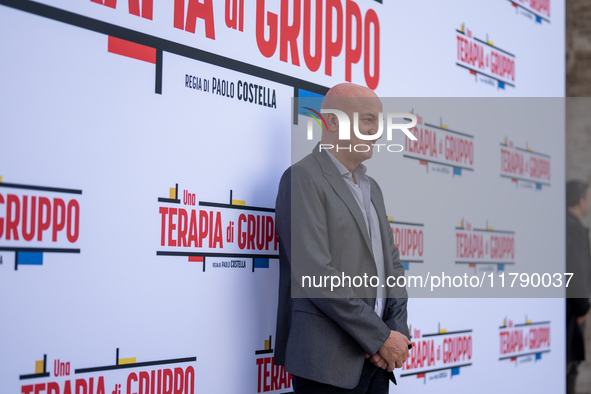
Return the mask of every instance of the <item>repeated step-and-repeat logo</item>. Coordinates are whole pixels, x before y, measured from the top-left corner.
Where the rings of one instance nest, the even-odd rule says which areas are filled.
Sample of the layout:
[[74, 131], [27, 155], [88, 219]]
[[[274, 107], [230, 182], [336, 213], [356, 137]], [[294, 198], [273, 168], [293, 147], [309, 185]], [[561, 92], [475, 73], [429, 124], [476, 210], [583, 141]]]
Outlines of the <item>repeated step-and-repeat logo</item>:
[[79, 254], [81, 203], [82, 190], [56, 187], [4, 182], [0, 175], [0, 264], [5, 264], [11, 255], [14, 257], [13, 262], [15, 271], [21, 266], [42, 266], [44, 253], [72, 253]]
[[207, 267], [214, 269], [222, 268], [249, 269], [269, 268], [269, 259], [278, 259], [278, 238], [275, 227], [274, 209], [246, 205], [246, 201], [234, 199], [231, 191], [228, 203], [198, 201], [195, 193], [187, 189], [180, 190], [177, 183], [174, 187], [170, 187], [168, 197], [158, 197], [159, 205], [158, 209], [160, 234], [159, 250], [155, 253], [159, 256], [168, 256], [185, 257], [189, 263], [201, 263], [205, 273]]
[[516, 323], [512, 320], [507, 318], [503, 319], [503, 323], [499, 328], [499, 362], [515, 362], [516, 366], [523, 363], [541, 361], [543, 354], [551, 352], [551, 321], [532, 321], [526, 317], [522, 323]]
[[515, 9], [515, 13], [523, 16], [534, 21], [536, 23], [542, 24], [543, 22], [547, 23], [551, 22], [551, 0], [502, 0], [504, 1], [508, 1], [511, 6]]
[[272, 336], [269, 334], [269, 338], [264, 340], [264, 344], [263, 348], [255, 351], [255, 360], [257, 367], [257, 393], [265, 392], [292, 392], [292, 375], [286, 371], [284, 365], [275, 365], [274, 360], [274, 351], [272, 347]]
[[405, 136], [405, 144], [403, 157], [417, 161], [420, 165], [424, 165], [427, 171], [451, 174], [454, 176], [460, 176], [465, 171], [474, 171], [474, 136], [466, 133], [451, 129], [448, 125], [444, 124], [442, 118], [439, 119], [439, 124], [425, 123], [422, 116], [416, 113], [417, 125], [409, 130], [418, 140], [413, 140]]
[[438, 325], [437, 330], [424, 333], [417, 327], [410, 327], [412, 346], [406, 361], [402, 368], [401, 378], [415, 378], [424, 379], [424, 383], [433, 380], [453, 377], [460, 374], [461, 370], [472, 365], [473, 349], [473, 329], [465, 329], [449, 330]]
[[399, 221], [395, 221], [392, 217], [387, 217], [393, 234], [395, 244], [399, 251], [401, 263], [405, 270], [409, 270], [412, 263], [413, 264], [420, 264], [424, 263], [425, 227], [424, 223], [419, 223]]
[[474, 78], [476, 82], [480, 82], [500, 89], [504, 89], [508, 86], [516, 88], [516, 56], [512, 53], [495, 45], [490, 39], [488, 35], [483, 39], [474, 37], [472, 31], [462, 24], [460, 29], [456, 29], [457, 50], [456, 65], [461, 68], [467, 70]]
[[121, 357], [117, 347], [113, 364], [104, 364], [92, 367], [75, 368], [72, 362], [66, 360], [54, 359], [52, 365], [47, 363], [47, 355], [44, 355], [42, 360], [36, 360], [34, 373], [27, 373], [20, 375], [22, 394], [36, 394], [45, 392], [49, 394], [119, 394], [126, 393], [149, 394], [160, 393], [195, 394], [195, 367], [196, 357], [191, 357], [157, 360], [139, 361], [134, 357]]
[[531, 189], [542, 190], [544, 186], [551, 186], [551, 159], [550, 155], [541, 152], [535, 151], [525, 142], [525, 146], [517, 147], [514, 142], [506, 137], [500, 144], [501, 163], [500, 176], [504, 178], [509, 179], [518, 186]]
[[465, 265], [477, 271], [496, 271], [504, 271], [506, 265], [514, 265], [516, 237], [515, 231], [496, 229], [487, 222], [483, 227], [473, 227], [472, 223], [465, 221], [462, 219], [459, 226], [455, 227], [456, 249], [455, 263]]

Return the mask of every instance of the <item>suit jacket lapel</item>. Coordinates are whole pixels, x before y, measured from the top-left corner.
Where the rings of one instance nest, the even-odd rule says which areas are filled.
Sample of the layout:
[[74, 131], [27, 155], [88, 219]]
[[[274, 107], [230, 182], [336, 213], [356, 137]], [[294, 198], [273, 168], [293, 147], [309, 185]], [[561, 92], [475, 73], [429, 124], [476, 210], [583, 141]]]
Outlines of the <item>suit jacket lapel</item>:
[[346, 205], [356, 221], [356, 222], [362, 233], [367, 246], [372, 256], [373, 256], [373, 252], [366, 224], [360, 208], [358, 204], [342, 176], [325, 152], [319, 152], [319, 144], [313, 149], [313, 154], [318, 161], [328, 182]]

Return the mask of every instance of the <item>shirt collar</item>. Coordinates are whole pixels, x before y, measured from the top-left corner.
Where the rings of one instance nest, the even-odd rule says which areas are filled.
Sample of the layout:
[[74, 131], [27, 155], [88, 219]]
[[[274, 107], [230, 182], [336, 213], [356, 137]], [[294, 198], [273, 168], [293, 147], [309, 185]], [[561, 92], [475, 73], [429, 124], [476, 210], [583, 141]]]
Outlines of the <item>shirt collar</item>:
[[[352, 175], [350, 171], [341, 163], [335, 158], [329, 150], [326, 150], [327, 153], [329, 157], [339, 172], [342, 176], [348, 178], [346, 179], [351, 179]], [[358, 174], [364, 176], [367, 170], [367, 168], [364, 164], [360, 163], [354, 170], [353, 173]]]

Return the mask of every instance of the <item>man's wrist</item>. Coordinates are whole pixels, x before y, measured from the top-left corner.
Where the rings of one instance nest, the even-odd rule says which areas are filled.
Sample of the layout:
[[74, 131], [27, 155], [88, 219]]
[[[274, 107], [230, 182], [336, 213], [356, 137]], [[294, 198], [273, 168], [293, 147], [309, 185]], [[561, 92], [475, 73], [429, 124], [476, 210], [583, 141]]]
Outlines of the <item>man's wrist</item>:
[[380, 328], [380, 332], [379, 336], [376, 336], [376, 339], [375, 344], [372, 344], [371, 348], [365, 351], [369, 350], [368, 354], [372, 355], [378, 353], [380, 348], [386, 344], [386, 343], [390, 337], [391, 333], [391, 330], [384, 324], [382, 328]]

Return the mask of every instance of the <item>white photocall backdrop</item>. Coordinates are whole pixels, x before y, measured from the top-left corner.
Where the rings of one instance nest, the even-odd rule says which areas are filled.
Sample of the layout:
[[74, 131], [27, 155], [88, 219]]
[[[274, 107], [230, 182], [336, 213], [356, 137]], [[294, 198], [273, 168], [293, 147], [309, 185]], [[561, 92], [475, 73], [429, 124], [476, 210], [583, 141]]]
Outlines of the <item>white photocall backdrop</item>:
[[[293, 1], [168, 2], [96, 0], [73, 2], [0, 0], [0, 47], [4, 56], [0, 73], [2, 141], [0, 160], [0, 288], [3, 322], [0, 332], [0, 386], [3, 393], [208, 393], [292, 392], [290, 377], [284, 369], [272, 366], [275, 326], [278, 267], [273, 208], [279, 178], [291, 162], [292, 96], [319, 93], [346, 79], [347, 9], [362, 16], [363, 51], [352, 51], [351, 81], [371, 86], [382, 96], [560, 97], [564, 95], [564, 2], [488, 0], [484, 2], [379, 2], [371, 0], [322, 2], [324, 17], [329, 3], [333, 5], [335, 53], [328, 76], [325, 52], [315, 71], [304, 58], [304, 15], [296, 39], [299, 65], [294, 65], [292, 48], [284, 42], [286, 61], [281, 60], [281, 32], [272, 55], [259, 42], [273, 39], [273, 16], [291, 9], [284, 25], [295, 25]], [[558, 272], [564, 268], [564, 129], [549, 136], [536, 135], [535, 130], [480, 136], [477, 130], [461, 130], [474, 136], [477, 155], [473, 170], [434, 162], [433, 157], [398, 158], [401, 171], [417, 174], [400, 192], [395, 179], [379, 179], [394, 228], [424, 228], [424, 256], [403, 256], [410, 273], [421, 263], [410, 260], [444, 259], [457, 231], [469, 231], [467, 224], [515, 231], [516, 254], [525, 259], [541, 250], [527, 248], [541, 245], [552, 254]], [[403, 370], [396, 370], [400, 389], [407, 392], [498, 391], [562, 391], [564, 386], [564, 301], [559, 299], [410, 299], [409, 324], [416, 351]], [[526, 179], [500, 170], [500, 145], [507, 136], [506, 149], [521, 148], [550, 157], [551, 179]], [[435, 207], [444, 196], [458, 202], [442, 216], [398, 209], [401, 196]], [[425, 115], [424, 125], [443, 137], [458, 126], [441, 113], [442, 120]], [[546, 214], [529, 210], [513, 217], [505, 214], [529, 205], [539, 206]], [[323, 19], [321, 43], [326, 51], [327, 22]], [[246, 101], [238, 96], [238, 85], [248, 85]], [[530, 231], [541, 236], [530, 242], [521, 241]], [[234, 5], [238, 5], [235, 30], [231, 18]], [[376, 38], [375, 12], [379, 26], [379, 43]], [[257, 26], [264, 32], [257, 45]]]

